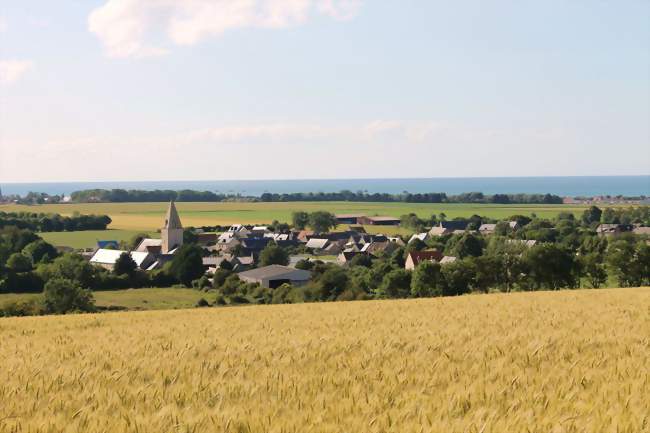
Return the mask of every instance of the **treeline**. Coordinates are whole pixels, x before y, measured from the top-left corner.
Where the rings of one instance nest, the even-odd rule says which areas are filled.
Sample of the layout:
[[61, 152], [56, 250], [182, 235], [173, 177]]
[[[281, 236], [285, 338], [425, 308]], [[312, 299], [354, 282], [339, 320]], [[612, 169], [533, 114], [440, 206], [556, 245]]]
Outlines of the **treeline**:
[[237, 200], [248, 201], [273, 202], [328, 201], [383, 202], [432, 203], [477, 203], [518, 204], [562, 204], [562, 198], [556, 195], [546, 194], [500, 194], [488, 195], [478, 192], [473, 192], [454, 195], [448, 195], [444, 193], [428, 193], [416, 194], [406, 193], [396, 194], [343, 191], [328, 193], [323, 192], [311, 193], [263, 193], [260, 197], [222, 194], [206, 191], [183, 190], [179, 191], [169, 190], [151, 190], [93, 189], [73, 192], [70, 199], [75, 202], [157, 202], [174, 200], [180, 202], [216, 202]]
[[501, 194], [487, 195], [480, 192], [474, 192], [451, 195], [444, 193], [421, 193], [415, 194], [407, 193], [395, 194], [343, 191], [332, 193], [295, 193], [283, 194], [265, 193], [260, 196], [260, 201], [265, 202], [325, 201], [384, 202], [429, 203], [483, 203], [506, 204], [562, 204], [562, 198], [556, 195], [546, 194]]
[[71, 194], [71, 201], [77, 202], [161, 202], [174, 200], [180, 202], [217, 202], [224, 201], [231, 196], [207, 191], [182, 190], [178, 191], [170, 190], [135, 190], [113, 189], [109, 190], [103, 189], [93, 189], [89, 190], [76, 191]]
[[12, 226], [22, 229], [27, 229], [39, 232], [83, 231], [88, 230], [105, 230], [112, 221], [110, 217], [106, 215], [85, 215], [75, 214], [72, 216], [62, 216], [58, 214], [37, 213], [25, 212], [0, 212], [0, 228]]

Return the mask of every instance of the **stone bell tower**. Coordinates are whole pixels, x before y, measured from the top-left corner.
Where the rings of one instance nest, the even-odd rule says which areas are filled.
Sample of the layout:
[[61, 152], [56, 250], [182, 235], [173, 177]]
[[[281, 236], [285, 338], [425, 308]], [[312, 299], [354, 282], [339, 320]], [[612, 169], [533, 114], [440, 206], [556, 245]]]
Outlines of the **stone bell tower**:
[[171, 201], [168, 208], [164, 226], [161, 230], [162, 248], [162, 253], [167, 254], [175, 248], [182, 246], [183, 242], [183, 228], [173, 200]]

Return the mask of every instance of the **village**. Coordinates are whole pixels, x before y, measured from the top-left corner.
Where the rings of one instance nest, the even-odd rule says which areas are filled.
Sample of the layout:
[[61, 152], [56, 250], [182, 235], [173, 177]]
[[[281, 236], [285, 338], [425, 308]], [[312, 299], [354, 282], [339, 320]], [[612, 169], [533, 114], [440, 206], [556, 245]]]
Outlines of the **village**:
[[[236, 273], [241, 281], [258, 284], [262, 287], [273, 289], [287, 283], [295, 287], [300, 287], [310, 282], [311, 275], [304, 264], [322, 263], [347, 266], [357, 257], [365, 257], [370, 260], [389, 257], [397, 250], [406, 248], [403, 269], [413, 271], [423, 262], [437, 263], [443, 266], [456, 261], [459, 257], [444, 254], [438, 249], [425, 247], [430, 240], [446, 236], [470, 234], [485, 239], [499, 230], [499, 223], [483, 223], [471, 231], [468, 220], [441, 221], [428, 230], [405, 238], [375, 233], [367, 233], [364, 226], [398, 226], [402, 221], [398, 218], [383, 216], [369, 216], [358, 214], [335, 214], [336, 228], [345, 226], [344, 230], [317, 232], [313, 230], [295, 230], [286, 225], [279, 230], [263, 225], [232, 224], [224, 233], [207, 233], [200, 230], [193, 230], [193, 240], [202, 250], [202, 262], [204, 273], [210, 280], [218, 269], [224, 268]], [[184, 244], [184, 228], [173, 200], [169, 204], [159, 238], [143, 238], [132, 251], [120, 250], [117, 241], [98, 241], [97, 248], [83, 254], [92, 264], [111, 271], [122, 254], [128, 253], [140, 271], [157, 271], [173, 259], [175, 255]], [[600, 236], [616, 236], [626, 232], [645, 237], [650, 235], [650, 227], [628, 224], [599, 224], [594, 231]], [[271, 244], [290, 252], [288, 263], [259, 266], [261, 252]], [[513, 233], [520, 229], [521, 225], [517, 220], [501, 222], [501, 230]], [[508, 243], [530, 248], [539, 242], [534, 239], [507, 239]], [[407, 248], [417, 243], [420, 248]]]

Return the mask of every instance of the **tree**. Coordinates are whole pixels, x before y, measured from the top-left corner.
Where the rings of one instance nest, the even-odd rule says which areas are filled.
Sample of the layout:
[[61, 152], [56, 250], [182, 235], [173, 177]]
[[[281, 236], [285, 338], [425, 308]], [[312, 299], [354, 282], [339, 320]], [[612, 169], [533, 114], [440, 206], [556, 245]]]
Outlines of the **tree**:
[[32, 263], [36, 264], [42, 261], [47, 262], [56, 258], [58, 254], [56, 249], [52, 245], [40, 239], [29, 244], [23, 248], [22, 253], [26, 255], [32, 259]]
[[319, 299], [324, 301], [329, 300], [335, 300], [348, 286], [349, 281], [345, 270], [338, 266], [329, 267], [325, 272], [324, 271], [318, 280], [318, 295]]
[[13, 253], [8, 259], [6, 263], [6, 267], [10, 270], [14, 272], [29, 272], [32, 268], [32, 262], [30, 258], [23, 254], [19, 253]]
[[132, 276], [135, 272], [137, 268], [137, 264], [136, 263], [128, 252], [122, 252], [116, 261], [114, 266], [113, 271], [116, 275], [125, 275]]
[[488, 293], [489, 289], [498, 285], [501, 281], [503, 265], [500, 257], [488, 255], [484, 255], [470, 259], [469, 264], [473, 266], [473, 271], [474, 275], [473, 286], [477, 289], [485, 293]]
[[285, 266], [289, 264], [289, 255], [285, 249], [273, 243], [269, 243], [260, 253], [260, 266], [279, 265], [283, 265]]
[[97, 275], [99, 271], [92, 265], [87, 262], [81, 255], [72, 253], [65, 254], [55, 259], [52, 263], [39, 265], [36, 271], [45, 282], [56, 278], [72, 280], [78, 283], [84, 288], [93, 288], [97, 280]]
[[75, 311], [80, 311], [85, 312], [94, 311], [94, 299], [92, 293], [88, 290], [81, 287], [77, 282], [67, 279], [56, 278], [47, 282], [43, 291], [45, 309], [48, 313], [59, 314]]
[[204, 274], [202, 255], [202, 249], [194, 244], [188, 244], [181, 247], [175, 255], [170, 264], [169, 273], [173, 276], [180, 282], [188, 287], [191, 286], [191, 282]]
[[273, 291], [273, 295], [271, 301], [272, 304], [279, 304], [292, 303], [289, 296], [294, 288], [290, 284], [284, 283], [278, 287]]
[[300, 211], [296, 211], [298, 212], [293, 212], [292, 217], [292, 223], [295, 229], [300, 230], [304, 230], [309, 223], [309, 214], [306, 212]]
[[587, 279], [592, 288], [598, 288], [604, 284], [607, 280], [607, 273], [602, 258], [599, 254], [592, 252], [581, 257], [580, 263], [583, 274]]
[[350, 261], [350, 266], [362, 266], [368, 268], [372, 267], [372, 259], [371, 255], [362, 253], [355, 255]]
[[458, 238], [453, 239], [451, 245], [451, 251], [452, 255], [461, 258], [470, 257], [477, 257], [481, 255], [483, 249], [482, 240], [470, 233], [464, 233]]
[[228, 276], [229, 276], [233, 273], [229, 270], [221, 268], [219, 268], [214, 272], [213, 277], [213, 288], [217, 289], [221, 287], [225, 282]]
[[582, 221], [587, 227], [593, 223], [600, 222], [602, 213], [601, 209], [595, 206], [591, 206], [583, 212], [582, 217]]
[[441, 267], [441, 273], [443, 278], [442, 283], [442, 294], [445, 296], [454, 296], [468, 293], [470, 285], [474, 277], [471, 266], [469, 266], [461, 260], [458, 260], [454, 262], [446, 264]]
[[414, 297], [424, 297], [439, 296], [443, 293], [440, 288], [441, 270], [440, 264], [428, 261], [424, 261], [416, 267], [413, 273], [411, 281], [411, 295]]
[[404, 269], [395, 269], [385, 275], [376, 293], [381, 297], [390, 298], [405, 298], [409, 296], [411, 292], [411, 272], [407, 271]]
[[315, 232], [320, 233], [328, 232], [332, 228], [336, 227], [337, 221], [335, 215], [325, 211], [317, 211], [309, 214], [309, 225]]
[[530, 283], [535, 288], [543, 288], [555, 290], [562, 288], [573, 288], [577, 286], [577, 280], [576, 276], [577, 264], [574, 254], [569, 250], [553, 244], [541, 244], [532, 247], [524, 253], [524, 258], [525, 264], [528, 269], [528, 278]]

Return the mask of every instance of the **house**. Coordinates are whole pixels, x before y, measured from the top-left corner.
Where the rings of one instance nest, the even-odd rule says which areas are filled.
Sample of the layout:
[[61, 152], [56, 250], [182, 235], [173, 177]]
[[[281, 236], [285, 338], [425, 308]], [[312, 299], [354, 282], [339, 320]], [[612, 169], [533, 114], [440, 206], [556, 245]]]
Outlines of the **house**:
[[360, 223], [358, 222], [359, 218], [362, 218], [366, 216], [362, 214], [337, 214], [335, 217], [338, 224], [356, 224]]
[[482, 224], [479, 228], [479, 233], [483, 235], [493, 235], [496, 229], [496, 224]]
[[271, 265], [238, 273], [239, 278], [243, 281], [249, 283], [258, 283], [262, 287], [274, 289], [286, 283], [296, 286], [301, 286], [307, 284], [311, 278], [311, 272], [280, 265]]
[[627, 224], [600, 224], [596, 229], [596, 233], [600, 236], [615, 236], [619, 234], [624, 232], [628, 232], [632, 231], [632, 226]]
[[358, 251], [344, 251], [337, 255], [337, 262], [342, 265], [348, 264], [354, 257], [361, 255], [368, 255], [370, 254]]
[[512, 244], [517, 244], [522, 245], [529, 248], [534, 246], [537, 244], [537, 240], [514, 239], [509, 239], [505, 242]]
[[141, 241], [135, 249], [135, 251], [139, 252], [143, 252], [160, 253], [162, 248], [162, 239], [145, 238], [141, 240]]
[[[122, 253], [126, 253], [128, 251], [111, 249], [98, 249], [93, 255], [90, 260], [91, 264], [97, 265], [109, 270], [113, 270], [116, 262]], [[128, 253], [140, 269], [146, 269], [155, 262], [155, 257], [151, 253], [145, 252], [137, 252], [136, 251]]]
[[639, 227], [635, 227], [632, 231], [635, 235], [648, 236], [650, 236], [650, 227], [646, 227], [638, 226]]
[[387, 216], [362, 216], [357, 219], [357, 224], [368, 225], [377, 225], [398, 226], [400, 223], [400, 219], [398, 218]]
[[432, 236], [442, 236], [459, 232], [463, 232], [466, 230], [468, 223], [467, 221], [461, 221], [453, 220], [451, 221], [441, 221], [438, 226], [433, 227], [428, 233]]
[[440, 264], [443, 265], [455, 262], [457, 259], [457, 257], [451, 256], [445, 256], [440, 260]]
[[421, 241], [422, 242], [424, 242], [430, 238], [430, 234], [427, 232], [423, 232], [425, 233], [417, 233], [412, 235], [408, 242], [409, 243], [410, 243], [417, 239]]
[[363, 246], [360, 251], [364, 253], [367, 253], [373, 256], [378, 257], [382, 255], [387, 255], [391, 254], [401, 246], [395, 242], [387, 241], [380, 241], [374, 242], [374, 241], [364, 245]]
[[227, 232], [232, 234], [239, 238], [247, 237], [251, 232], [247, 227], [241, 224], [232, 224], [227, 231]]
[[217, 243], [218, 239], [218, 235], [215, 233], [207, 233], [201, 232], [203, 233], [197, 233], [197, 244], [201, 245], [202, 246], [209, 246], [214, 245]]
[[263, 237], [267, 234], [271, 232], [267, 226], [254, 226], [251, 230], [251, 236], [256, 237]]
[[519, 225], [518, 221], [509, 221], [508, 224], [510, 228], [513, 231], [517, 231], [520, 227], [520, 223]]
[[244, 238], [239, 240], [240, 243], [243, 248], [242, 251], [243, 255], [252, 255], [257, 256], [268, 244], [272, 242], [272, 239], [268, 238]]
[[310, 239], [315, 235], [315, 231], [306, 230], [302, 230], [298, 233], [297, 238], [300, 242], [307, 243], [309, 239]]
[[329, 239], [323, 238], [312, 238], [306, 243], [305, 247], [311, 249], [317, 250], [321, 250], [325, 248], [328, 244], [330, 242]]
[[413, 251], [409, 253], [406, 259], [405, 264], [405, 270], [413, 270], [422, 262], [427, 261], [432, 262], [436, 262], [440, 261], [443, 257], [442, 253], [436, 250], [430, 250], [426, 251]]

